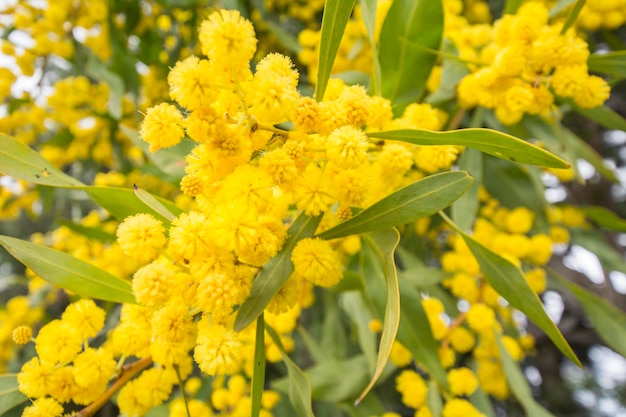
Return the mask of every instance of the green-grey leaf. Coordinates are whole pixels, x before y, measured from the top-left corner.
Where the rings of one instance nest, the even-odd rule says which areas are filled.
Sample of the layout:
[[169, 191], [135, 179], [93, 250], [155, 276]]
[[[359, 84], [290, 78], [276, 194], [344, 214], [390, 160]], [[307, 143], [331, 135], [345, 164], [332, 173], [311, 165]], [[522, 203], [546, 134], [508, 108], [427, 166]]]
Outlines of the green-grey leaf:
[[[312, 397], [317, 400], [335, 403], [345, 401], [352, 401], [364, 388], [368, 384], [369, 375], [366, 357], [359, 355], [343, 360], [328, 360], [307, 369], [306, 373], [311, 383], [312, 389]], [[346, 375], [351, 376], [346, 379]]]
[[115, 119], [120, 119], [122, 115], [122, 100], [125, 89], [123, 79], [117, 74], [109, 70], [94, 54], [89, 54], [85, 70], [88, 75], [108, 85], [111, 95], [108, 101], [108, 113]]
[[622, 78], [626, 78], [626, 51], [620, 50], [622, 51], [613, 51], [605, 53], [591, 54], [588, 60], [588, 67], [591, 72], [595, 72], [612, 75]]
[[313, 235], [321, 219], [321, 216], [311, 217], [302, 214], [295, 221], [288, 230], [288, 237], [281, 251], [269, 261], [265, 264], [253, 282], [249, 297], [241, 306], [238, 311], [234, 326], [235, 331], [240, 331], [244, 329], [258, 317], [287, 280], [292, 273], [294, 269], [291, 259], [291, 254], [298, 241]]
[[415, 221], [421, 218], [429, 216], [448, 206], [458, 199], [471, 185], [472, 179], [466, 171], [454, 171], [435, 174], [415, 182], [398, 190], [357, 214], [350, 219], [318, 235], [325, 239], [333, 239], [350, 235], [384, 230]]
[[515, 14], [519, 8], [522, 3], [522, 0], [506, 0], [503, 12], [503, 14]]
[[586, 0], [578, 0], [572, 9], [567, 18], [561, 30], [560, 35], [564, 35], [570, 27], [574, 24], [578, 17], [582, 9], [585, 4]]
[[442, 52], [446, 55], [443, 55], [441, 77], [438, 89], [432, 93], [428, 95], [425, 101], [432, 104], [444, 102], [453, 99], [457, 93], [457, 87], [460, 81], [470, 72], [465, 64], [458, 57], [458, 51], [454, 44], [449, 40], [445, 39], [442, 46]]
[[[167, 222], [168, 219], [139, 199], [132, 189], [102, 186], [98, 187], [82, 187], [93, 200], [108, 211], [111, 215], [119, 220], [122, 220], [131, 215], [139, 213], [148, 213], [153, 215], [160, 220]], [[178, 215], [184, 211], [167, 200], [157, 197], [156, 199], [171, 212]]]
[[83, 186], [84, 184], [60, 171], [31, 148], [24, 144], [4, 134], [0, 133], [0, 173], [19, 179], [41, 185], [62, 187]]
[[613, 212], [601, 206], [585, 206], [580, 208], [588, 218], [594, 221], [599, 226], [605, 229], [620, 232], [626, 232], [626, 220], [618, 216]]
[[32, 270], [48, 282], [84, 297], [92, 298], [122, 303], [136, 303], [129, 283], [91, 264], [74, 257], [68, 254], [23, 240], [0, 235], [0, 244], [14, 257]]
[[374, 72], [372, 75], [369, 90], [371, 95], [377, 95], [380, 93], [381, 79], [381, 69], [378, 54], [378, 50], [377, 41], [375, 37], [377, 0], [360, 0], [360, 8], [363, 21], [367, 30], [368, 39], [372, 52], [373, 66]]
[[290, 381], [288, 391], [291, 404], [297, 412], [297, 416], [308, 417], [315, 417], [312, 410], [311, 405], [312, 398], [311, 393], [311, 385], [307, 376], [291, 359], [285, 351], [279, 336], [272, 328], [266, 325], [265, 329], [279, 350], [283, 360], [287, 368], [289, 381]]
[[18, 390], [17, 374], [2, 374], [0, 377], [0, 415], [4, 415], [8, 411], [29, 400], [28, 398]]
[[346, 26], [353, 8], [355, 0], [326, 0], [322, 20], [320, 46], [319, 54], [317, 80], [316, 84], [315, 97], [317, 101], [322, 101], [341, 41]]
[[556, 277], [559, 282], [570, 290], [581, 303], [587, 315], [593, 324], [597, 332], [608, 345], [622, 356], [626, 356], [626, 314], [614, 306], [608, 301], [569, 281], [550, 270], [550, 275]]
[[369, 375], [373, 375], [376, 367], [377, 355], [377, 346], [376, 348], [377, 337], [376, 333], [372, 332], [369, 327], [370, 322], [374, 318], [370, 312], [361, 293], [357, 291], [350, 291], [340, 295], [340, 305], [342, 309], [350, 318], [356, 328], [357, 338], [362, 352], [366, 360], [366, 368], [369, 372]]
[[397, 273], [394, 258], [394, 253], [400, 239], [400, 235], [396, 229], [365, 234], [363, 237], [364, 242], [368, 245], [377, 258], [382, 268], [387, 285], [387, 300], [386, 304], [383, 328], [378, 354], [375, 371], [370, 382], [356, 401], [357, 404], [362, 400], [373, 387], [381, 375], [390, 355], [393, 343], [395, 341], [400, 319], [400, 298]]
[[500, 336], [496, 334], [496, 339], [502, 363], [509, 387], [516, 398], [525, 410], [527, 416], [538, 417], [555, 417], [534, 400], [532, 393], [527, 381], [518, 365], [509, 354], [501, 340]]
[[[437, 351], [438, 345], [434, 338], [425, 312], [422, 305], [420, 292], [407, 282], [399, 281], [401, 314], [397, 338], [412, 354], [430, 375], [443, 387], [447, 387], [446, 373], [440, 362]], [[386, 286], [384, 282], [384, 274], [376, 256], [368, 245], [363, 245], [363, 274], [366, 280], [366, 292], [372, 305], [381, 317], [386, 305]]]
[[443, 408], [443, 402], [439, 390], [439, 388], [436, 381], [432, 380], [428, 381], [427, 401], [427, 405], [430, 410], [433, 417], [437, 417], [440, 416]]
[[569, 168], [567, 162], [547, 151], [515, 137], [492, 129], [474, 128], [440, 132], [423, 130], [414, 130], [410, 129], [368, 133], [368, 136], [375, 138], [395, 140], [406, 142], [418, 145], [454, 145], [470, 147], [500, 158], [519, 163], [554, 168]]
[[545, 332], [561, 352], [577, 365], [582, 365], [558, 328], [547, 314], [538, 296], [531, 288], [519, 268], [508, 260], [492, 251], [462, 231], [444, 214], [440, 214], [462, 237], [479, 264], [486, 280], [492, 287], [514, 307], [521, 311], [534, 323]]
[[626, 274], [626, 262], [621, 254], [610, 245], [604, 236], [599, 230], [593, 229], [586, 230], [584, 229], [576, 228], [570, 230], [571, 240], [571, 244], [580, 246], [588, 250], [597, 256], [603, 268], [609, 271], [618, 271]]
[[170, 222], [177, 217], [169, 210], [158, 200], [153, 196], [145, 190], [141, 189], [135, 185], [134, 190], [136, 195], [142, 202], [155, 211]]
[[626, 130], [626, 119], [611, 109], [605, 106], [599, 106], [591, 109], [586, 109], [575, 107], [576, 111], [580, 114], [601, 124], [601, 125], [610, 129], [621, 130]]
[[264, 337], [265, 327], [263, 313], [257, 318], [256, 327], [255, 344], [253, 370], [251, 385], [251, 417], [259, 417], [262, 406], [262, 397], [265, 381], [265, 367], [266, 363], [265, 356], [265, 346]]
[[478, 198], [479, 189], [482, 185], [483, 167], [482, 154], [477, 150], [469, 148], [464, 151], [459, 160], [459, 168], [468, 172], [473, 176], [474, 180], [469, 190], [456, 201], [452, 204], [451, 209], [452, 218], [459, 227], [464, 230], [468, 230], [473, 223], [478, 211], [479, 203], [479, 196]]
[[425, 0], [395, 0], [390, 7], [382, 26], [379, 41], [379, 52], [382, 82], [381, 89], [382, 95], [390, 100], [395, 107], [396, 112], [400, 112], [406, 105], [419, 99], [422, 95], [430, 73], [436, 61], [442, 38], [444, 13], [441, 1]]

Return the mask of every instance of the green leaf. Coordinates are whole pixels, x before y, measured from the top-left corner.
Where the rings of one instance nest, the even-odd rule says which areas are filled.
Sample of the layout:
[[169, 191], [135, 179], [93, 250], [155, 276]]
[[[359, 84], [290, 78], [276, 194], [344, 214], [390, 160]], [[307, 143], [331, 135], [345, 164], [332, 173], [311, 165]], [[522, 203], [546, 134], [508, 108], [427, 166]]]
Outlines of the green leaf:
[[561, 352], [580, 367], [581, 363], [557, 327], [547, 314], [539, 298], [529, 285], [520, 269], [508, 260], [492, 251], [459, 229], [442, 211], [440, 214], [462, 237], [479, 264], [486, 280], [494, 289], [514, 307], [521, 311], [534, 323], [545, 332]]
[[265, 359], [265, 344], [264, 339], [265, 329], [263, 313], [257, 318], [256, 327], [255, 344], [253, 370], [251, 385], [251, 417], [259, 417], [262, 406], [262, 397], [265, 381], [266, 360]]
[[394, 253], [400, 239], [400, 235], [396, 229], [373, 233], [365, 234], [362, 239], [370, 248], [377, 258], [382, 268], [387, 285], [387, 299], [383, 327], [375, 371], [370, 382], [356, 401], [357, 405], [374, 386], [377, 381], [380, 377], [389, 358], [394, 340], [395, 340], [400, 320], [400, 298], [397, 273], [394, 258]]
[[278, 23], [276, 23], [268, 18], [264, 18], [264, 22], [267, 26], [269, 30], [286, 49], [293, 54], [296, 54], [302, 50], [302, 46], [298, 42], [295, 36]]
[[561, 30], [560, 35], [564, 35], [570, 27], [574, 24], [578, 17], [586, 1], [587, 0], [578, 0], [569, 14]]
[[353, 8], [355, 0], [326, 0], [322, 20], [320, 46], [315, 97], [316, 101], [322, 101], [339, 47], [346, 26]]
[[594, 294], [583, 288], [569, 281], [550, 269], [549, 274], [556, 278], [559, 282], [570, 290], [580, 302], [598, 334], [609, 346], [622, 356], [626, 356], [626, 314], [622, 311], [614, 306], [607, 300]]
[[619, 183], [619, 180], [613, 168], [612, 168], [605, 162], [603, 157], [591, 146], [588, 143], [568, 129], [563, 128], [563, 132], [568, 141], [576, 158], [584, 159], [593, 165], [594, 168], [606, 179], [614, 183]]
[[23, 240], [0, 235], [0, 244], [14, 257], [32, 270], [48, 282], [86, 298], [92, 298], [122, 303], [136, 303], [129, 283], [91, 264], [74, 257], [68, 254]]
[[553, 18], [559, 15], [566, 9], [576, 2], [578, 0], [557, 0], [557, 1], [554, 5], [550, 10], [549, 15], [550, 18]]
[[307, 376], [291, 359], [285, 351], [279, 336], [272, 328], [266, 325], [265, 329], [268, 333], [279, 350], [283, 360], [287, 368], [289, 381], [289, 396], [291, 404], [297, 412], [297, 416], [308, 417], [315, 417], [311, 408], [311, 385]]
[[467, 230], [471, 227], [478, 212], [479, 204], [479, 190], [482, 185], [483, 167], [482, 154], [476, 150], [469, 148], [464, 151], [459, 160], [459, 169], [467, 171], [473, 176], [474, 180], [469, 190], [456, 201], [455, 201], [451, 207], [452, 218], [461, 229]]
[[370, 322], [374, 318], [364, 300], [361, 292], [355, 291], [351, 291], [341, 295], [340, 300], [340, 305], [342, 309], [346, 313], [353, 323], [356, 328], [356, 334], [360, 348], [366, 360], [366, 368], [369, 372], [369, 375], [373, 375], [376, 367], [377, 355], [377, 346], [376, 348], [377, 337], [376, 333], [372, 332], [369, 327]]
[[527, 381], [518, 365], [509, 354], [501, 340], [500, 336], [496, 334], [496, 339], [502, 363], [508, 384], [513, 394], [525, 410], [527, 416], [538, 417], [554, 417], [553, 415], [534, 400], [532, 393]]
[[503, 12], [503, 14], [515, 14], [521, 5], [522, 4], [522, 0], [506, 0]]
[[590, 71], [600, 73], [612, 75], [622, 78], [626, 78], [626, 51], [622, 50], [623, 51], [614, 51], [603, 53], [591, 54], [588, 60], [588, 66]]
[[84, 186], [84, 184], [60, 171], [31, 148], [24, 144], [4, 134], [0, 133], [0, 172], [5, 175], [37, 184], [49, 186], [65, 187], [80, 186]]
[[606, 240], [603, 234], [598, 230], [591, 229], [587, 230], [578, 228], [570, 230], [571, 240], [571, 244], [580, 246], [588, 250], [597, 256], [603, 268], [609, 271], [618, 271], [626, 274], [626, 263], [622, 255], [611, 246]]
[[436, 61], [442, 39], [444, 15], [441, 1], [425, 0], [395, 0], [390, 7], [382, 26], [379, 42], [379, 52], [382, 82], [381, 89], [382, 95], [390, 100], [395, 107], [397, 112], [401, 112], [406, 105], [419, 99], [423, 94], [427, 80]]
[[96, 240], [104, 243], [108, 243], [112, 242], [116, 240], [115, 234], [107, 232], [100, 227], [91, 227], [65, 220], [59, 220], [59, 224], [60, 224], [75, 232], [88, 238]]
[[582, 115], [601, 124], [601, 125], [610, 129], [621, 130], [626, 130], [626, 119], [611, 109], [605, 106], [600, 106], [590, 109], [586, 109], [575, 107], [576, 111], [577, 112]]
[[444, 39], [442, 50], [443, 53], [441, 78], [438, 89], [430, 94], [425, 101], [432, 104], [441, 103], [455, 98], [457, 93], [457, 87], [461, 80], [470, 72], [465, 64], [458, 57], [458, 51], [454, 44], [449, 39]]
[[536, 165], [554, 168], [569, 168], [567, 162], [547, 151], [515, 137], [492, 129], [474, 128], [468, 128], [459, 130], [439, 132], [423, 130], [414, 130], [410, 129], [368, 133], [369, 137], [402, 141], [418, 145], [453, 145], [470, 147], [500, 158], [523, 164]]
[[579, 208], [589, 219], [595, 222], [599, 226], [605, 229], [620, 232], [626, 232], [626, 219], [623, 219], [611, 211], [601, 206], [588, 206]]
[[355, 234], [384, 230], [415, 221], [423, 217], [427, 217], [448, 206], [460, 197], [470, 186], [472, 179], [467, 172], [460, 171], [435, 174], [417, 181], [396, 191], [357, 214], [350, 219], [317, 235], [324, 239], [333, 239]]
[[142, 202], [155, 211], [170, 222], [174, 220], [177, 217], [170, 211], [160, 202], [156, 198], [146, 191], [141, 189], [134, 184], [134, 190], [135, 194]]
[[367, 30], [368, 40], [372, 51], [373, 67], [374, 70], [369, 87], [370, 94], [374, 95], [378, 95], [380, 91], [381, 82], [381, 69], [378, 52], [377, 40], [375, 36], [377, 0], [360, 0], [360, 8], [362, 16], [362, 19]]
[[[307, 369], [306, 373], [310, 381], [312, 388], [312, 397], [316, 400], [336, 403], [346, 401], [352, 401], [364, 388], [368, 384], [369, 375], [367, 363], [367, 359], [362, 355], [343, 360], [328, 360]], [[349, 374], [349, 378], [345, 377]]]
[[439, 390], [439, 388], [436, 381], [430, 380], [428, 382], [427, 401], [427, 405], [430, 410], [433, 417], [437, 417], [441, 415], [443, 407], [443, 402]]
[[[170, 220], [138, 198], [134, 190], [125, 188], [110, 187], [102, 186], [100, 187], [80, 187], [97, 203], [108, 211], [111, 215], [119, 220], [122, 220], [129, 216], [139, 213], [148, 213], [165, 222]], [[172, 203], [162, 198], [156, 197], [157, 200], [168, 210], [176, 215], [180, 214], [184, 211]]]
[[[447, 387], [447, 380], [446, 373], [440, 362], [437, 351], [438, 345], [433, 336], [431, 328], [421, 302], [422, 298], [419, 291], [407, 282], [399, 280], [401, 312], [397, 338], [411, 353], [430, 375], [443, 387]], [[372, 305], [381, 317], [386, 306], [386, 287], [384, 283], [384, 274], [376, 257], [368, 245], [363, 245], [363, 274], [366, 280], [366, 292]]]
[[[483, 390], [479, 385], [472, 395], [468, 398], [471, 402], [477, 409], [488, 417], [495, 417], [495, 411], [493, 410], [493, 406], [489, 397]], [[474, 372], [476, 371], [474, 368]]]
[[294, 222], [288, 230], [288, 237], [281, 251], [269, 261], [265, 264], [253, 282], [249, 297], [241, 306], [238, 311], [234, 326], [235, 331], [240, 331], [244, 329], [258, 317], [287, 280], [292, 273], [294, 269], [291, 259], [291, 254], [298, 241], [313, 235], [321, 219], [321, 216], [311, 217], [301, 214]]
[[29, 400], [28, 398], [18, 390], [17, 374], [2, 374], [0, 377], [0, 415], [4, 415], [8, 411]]
[[122, 117], [122, 99], [125, 91], [123, 79], [118, 75], [110, 70], [93, 54], [89, 54], [85, 70], [87, 74], [91, 77], [108, 85], [111, 95], [108, 101], [108, 111], [111, 117], [118, 120]]

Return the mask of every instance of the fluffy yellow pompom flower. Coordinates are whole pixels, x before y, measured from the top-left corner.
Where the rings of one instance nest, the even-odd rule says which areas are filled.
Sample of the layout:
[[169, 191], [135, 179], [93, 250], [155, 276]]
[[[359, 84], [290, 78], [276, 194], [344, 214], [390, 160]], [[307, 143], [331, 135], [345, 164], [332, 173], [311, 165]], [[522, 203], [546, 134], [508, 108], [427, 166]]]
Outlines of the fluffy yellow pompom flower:
[[100, 390], [104, 392], [106, 388], [106, 384], [113, 375], [116, 367], [116, 363], [111, 352], [102, 348], [97, 349], [89, 348], [77, 356], [73, 363], [73, 370], [75, 383], [82, 388], [86, 388], [90, 390]]
[[342, 268], [340, 259], [338, 253], [334, 251], [327, 241], [317, 238], [308, 238], [300, 240], [292, 252], [291, 258], [294, 265], [295, 274], [317, 285], [324, 287], [330, 287], [335, 285], [342, 279]]
[[474, 347], [476, 340], [474, 335], [467, 329], [463, 327], [457, 327], [451, 331], [449, 335], [450, 344], [454, 350], [460, 353], [465, 353], [470, 351]]
[[133, 293], [139, 304], [147, 306], [161, 306], [166, 304], [174, 294], [176, 287], [173, 280], [179, 270], [168, 261], [160, 258], [136, 271], [133, 277], [132, 286]]
[[242, 360], [241, 354], [242, 344], [234, 331], [222, 325], [209, 324], [208, 320], [204, 319], [198, 326], [198, 332], [197, 345], [194, 351], [194, 358], [202, 371], [211, 376], [230, 374], [235, 372], [240, 368]]
[[462, 399], [452, 399], [446, 403], [443, 409], [442, 414], [443, 417], [485, 417], [485, 415], [477, 410], [469, 401]]
[[211, 63], [207, 60], [202, 60], [194, 56], [190, 56], [184, 60], [177, 63], [168, 75], [168, 82], [170, 89], [170, 97], [175, 100], [182, 106], [190, 110], [194, 110], [202, 106], [208, 106], [218, 96], [218, 91], [212, 83], [212, 79], [213, 69]]
[[329, 160], [341, 168], [346, 169], [357, 167], [363, 163], [367, 157], [367, 151], [369, 147], [369, 142], [366, 135], [360, 130], [351, 126], [344, 126], [334, 130], [328, 137], [328, 144], [327, 153]]
[[68, 306], [62, 316], [62, 321], [76, 330], [81, 338], [84, 339], [95, 337], [99, 331], [103, 328], [105, 319], [105, 311], [96, 305], [94, 301], [90, 299], [82, 299]]
[[495, 327], [496, 321], [495, 312], [489, 307], [483, 304], [474, 304], [467, 313], [467, 323], [472, 329], [478, 333], [482, 333], [491, 331]]
[[517, 207], [508, 214], [505, 219], [506, 227], [509, 232], [523, 234], [527, 233], [531, 229], [534, 219], [534, 212], [525, 207]]
[[117, 240], [122, 250], [125, 254], [134, 258], [142, 262], [153, 260], [157, 256], [158, 250], [164, 246], [166, 242], [164, 227], [161, 222], [149, 214], [140, 213], [132, 216], [126, 217], [122, 223], [117, 227]]
[[172, 386], [167, 375], [163, 369], [159, 368], [152, 368], [145, 371], [137, 378], [125, 384], [120, 391], [117, 399], [118, 405], [122, 414], [130, 416], [141, 416], [145, 414], [152, 408], [161, 404], [170, 397]]
[[30, 398], [38, 398], [43, 397], [49, 394], [52, 387], [53, 380], [53, 376], [55, 372], [55, 365], [50, 362], [42, 362], [39, 358], [35, 357], [24, 363], [17, 377], [19, 390], [25, 395]]
[[478, 386], [478, 381], [474, 373], [470, 369], [463, 367], [454, 369], [448, 372], [447, 376], [450, 392], [455, 396], [469, 396], [475, 391]]
[[199, 32], [199, 38], [203, 52], [210, 60], [224, 62], [236, 67], [249, 62], [252, 58], [256, 50], [257, 39], [251, 22], [242, 17], [238, 10], [220, 10], [211, 14], [201, 25]]
[[409, 407], [417, 409], [424, 405], [427, 393], [427, 386], [421, 376], [414, 371], [410, 370], [404, 370], [396, 379], [396, 389], [402, 396], [402, 403]]
[[81, 350], [83, 341], [77, 329], [59, 320], [53, 320], [41, 328], [36, 338], [36, 351], [42, 361], [54, 363], [65, 363], [71, 361]]
[[40, 398], [35, 400], [32, 405], [24, 409], [22, 417], [56, 417], [60, 416], [64, 412], [63, 408], [55, 399], [51, 398]]
[[150, 151], [154, 152], [159, 149], [173, 146], [179, 143], [184, 136], [183, 121], [183, 117], [176, 107], [170, 104], [162, 103], [148, 109], [145, 117], [140, 129], [140, 137], [150, 145]]

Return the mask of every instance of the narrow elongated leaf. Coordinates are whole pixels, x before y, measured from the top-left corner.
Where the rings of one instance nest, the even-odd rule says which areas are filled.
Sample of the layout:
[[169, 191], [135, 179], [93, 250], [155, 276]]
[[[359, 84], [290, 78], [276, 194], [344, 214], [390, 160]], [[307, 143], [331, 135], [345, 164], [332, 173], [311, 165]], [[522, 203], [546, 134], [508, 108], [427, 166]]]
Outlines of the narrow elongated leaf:
[[560, 35], [564, 35], [570, 27], [574, 24], [578, 17], [586, 1], [587, 0], [578, 0], [570, 12], [561, 30]]
[[576, 112], [584, 116], [601, 124], [601, 125], [610, 129], [621, 130], [626, 130], [626, 119], [611, 109], [606, 106], [599, 106], [591, 109], [585, 109], [576, 107]]
[[322, 101], [325, 91], [342, 37], [354, 5], [355, 0], [327, 0], [325, 4], [322, 21], [318, 68], [315, 96], [317, 101]]
[[291, 259], [291, 254], [298, 241], [313, 235], [321, 219], [321, 216], [311, 217], [302, 214], [297, 218], [288, 231], [288, 237], [281, 251], [263, 266], [260, 272], [253, 282], [250, 294], [247, 300], [243, 303], [239, 309], [235, 320], [234, 327], [235, 331], [240, 331], [244, 329], [261, 314], [274, 296], [280, 289], [292, 273], [294, 269]]
[[470, 72], [466, 65], [458, 57], [458, 51], [455, 45], [449, 39], [444, 39], [442, 46], [443, 57], [442, 62], [442, 71], [438, 89], [427, 96], [425, 102], [433, 104], [444, 102], [453, 99], [457, 93], [457, 87], [461, 80]]
[[588, 66], [590, 71], [600, 73], [612, 75], [622, 78], [626, 78], [626, 51], [613, 51], [605, 53], [595, 54], [591, 54], [588, 60]]
[[454, 145], [470, 147], [500, 158], [519, 163], [554, 168], [569, 168], [567, 162], [547, 151], [515, 137], [495, 130], [479, 128], [470, 128], [457, 130], [440, 132], [423, 130], [414, 130], [410, 129], [368, 133], [369, 137], [402, 141], [418, 145]]
[[592, 229], [586, 230], [578, 228], [570, 230], [572, 245], [578, 245], [588, 250], [597, 256], [603, 268], [608, 271], [618, 271], [626, 274], [626, 262], [621, 254], [610, 244], [599, 230]]
[[572, 292], [582, 305], [587, 315], [592, 322], [597, 332], [610, 347], [623, 356], [626, 356], [626, 314], [611, 304], [606, 300], [571, 282], [553, 271], [549, 271], [550, 275], [556, 278], [563, 285]]
[[381, 91], [383, 96], [389, 99], [395, 105], [395, 110], [399, 112], [408, 104], [417, 100], [423, 93], [428, 78], [437, 58], [437, 53], [440, 48], [443, 30], [443, 9], [441, 1], [423, 0], [395, 0], [389, 9], [381, 30], [379, 42], [379, 51], [382, 79]]
[[332, 239], [355, 234], [384, 230], [415, 221], [423, 217], [429, 216], [453, 203], [471, 186], [472, 178], [464, 171], [455, 171], [436, 174], [417, 181], [400, 189], [360, 212], [350, 219], [318, 235], [325, 239]]
[[122, 99], [125, 91], [123, 79], [118, 75], [110, 70], [94, 55], [90, 54], [88, 58], [85, 70], [88, 75], [108, 85], [110, 92], [110, 96], [108, 102], [108, 109], [109, 115], [115, 119], [120, 119], [122, 115]]
[[485, 278], [492, 287], [514, 307], [521, 311], [534, 323], [543, 330], [565, 356], [580, 367], [581, 363], [557, 327], [547, 314], [539, 298], [529, 285], [520, 269], [508, 260], [492, 251], [462, 231], [443, 213], [439, 214], [460, 234], [477, 260]]
[[28, 398], [18, 390], [17, 374], [2, 374], [0, 377], [0, 415], [4, 415], [8, 411], [29, 400]]
[[[317, 400], [336, 403], [341, 402], [350, 402], [361, 392], [367, 384], [370, 376], [367, 367], [367, 359], [362, 355], [356, 356], [342, 360], [327, 360], [306, 370], [306, 373], [311, 383], [312, 389], [312, 397]], [[351, 376], [346, 379], [346, 375]]]
[[377, 355], [377, 337], [376, 333], [372, 332], [369, 327], [370, 322], [374, 318], [370, 312], [360, 292], [355, 291], [351, 291], [341, 295], [340, 300], [340, 305], [345, 313], [349, 316], [355, 327], [360, 348], [366, 360], [367, 368], [369, 375], [373, 375], [376, 367]]
[[160, 202], [156, 198], [146, 191], [141, 189], [135, 185], [134, 190], [137, 197], [144, 203], [158, 213], [163, 217], [169, 221], [173, 220], [177, 217]]
[[315, 417], [311, 407], [312, 398], [311, 393], [311, 385], [307, 376], [291, 359], [285, 351], [279, 336], [272, 328], [266, 325], [265, 329], [268, 333], [279, 350], [283, 360], [287, 368], [289, 381], [289, 396], [291, 404], [297, 412], [297, 416], [308, 417]]
[[[476, 390], [470, 395], [469, 399], [474, 406], [487, 417], [495, 417], [495, 412], [493, 406], [489, 397], [479, 385]], [[473, 372], [476, 372], [475, 368]]]
[[263, 313], [257, 319], [256, 326], [255, 345], [253, 371], [251, 386], [251, 417], [259, 417], [262, 406], [262, 397], [265, 380], [265, 367], [266, 363], [265, 356], [265, 344], [264, 340], [265, 328]]
[[375, 95], [380, 94], [381, 78], [381, 69], [378, 54], [378, 49], [375, 31], [376, 27], [376, 12], [377, 0], [360, 0], [359, 3], [363, 21], [367, 30], [368, 39], [372, 52], [373, 66], [374, 72], [372, 75], [369, 87], [370, 94]]
[[585, 207], [580, 207], [587, 217], [595, 222], [599, 226], [606, 229], [619, 232], [626, 232], [626, 220], [618, 216], [613, 212], [601, 206], [589, 206]]
[[552, 18], [561, 14], [565, 9], [569, 7], [574, 3], [577, 1], [575, 0], [557, 0], [555, 4], [552, 7], [549, 12], [549, 17]]
[[519, 8], [522, 3], [522, 0], [506, 0], [503, 12], [503, 14], [515, 14]]
[[74, 186], [84, 186], [84, 184], [59, 170], [28, 146], [4, 134], [0, 133], [0, 173], [19, 179], [37, 184], [49, 186], [69, 187]]
[[23, 240], [0, 235], [0, 244], [14, 257], [32, 270], [48, 282], [75, 293], [81, 296], [121, 303], [135, 303], [130, 284], [111, 274], [91, 264], [74, 257], [68, 254]]
[[509, 387], [514, 395], [526, 411], [526, 416], [539, 417], [555, 417], [552, 414], [535, 401], [527, 381], [518, 365], [509, 354], [501, 340], [499, 335], [495, 335], [502, 363]]
[[[425, 312], [422, 305], [420, 292], [406, 281], [399, 280], [401, 314], [397, 338], [411, 353], [430, 375], [443, 387], [447, 387], [446, 373], [440, 362], [437, 351], [438, 345], [434, 338]], [[363, 245], [363, 274], [366, 280], [366, 294], [380, 316], [382, 316], [386, 306], [386, 288], [383, 271], [375, 255], [368, 245]]]
[[478, 198], [479, 189], [482, 185], [483, 167], [482, 155], [479, 151], [470, 148], [464, 151], [459, 161], [459, 168], [468, 172], [473, 176], [474, 180], [469, 190], [456, 201], [453, 204], [451, 208], [452, 217], [455, 222], [461, 229], [466, 230], [470, 228], [473, 223], [478, 211], [479, 203], [479, 196]]
[[370, 382], [356, 401], [357, 405], [362, 400], [373, 387], [380, 377], [389, 358], [394, 340], [395, 340], [400, 320], [400, 298], [397, 273], [394, 258], [394, 253], [400, 239], [400, 235], [396, 229], [395, 229], [363, 235], [363, 239], [368, 245], [379, 261], [383, 271], [387, 285], [387, 300], [386, 304], [383, 328], [378, 354], [375, 371]]
[[[166, 222], [170, 220], [139, 199], [133, 189], [101, 186], [103, 187], [82, 187], [93, 200], [108, 211], [111, 215], [119, 220], [123, 220], [128, 216], [140, 213], [148, 213], [153, 215], [160, 220]], [[153, 197], [171, 213], [178, 215], [184, 211], [167, 200], [156, 197]]]

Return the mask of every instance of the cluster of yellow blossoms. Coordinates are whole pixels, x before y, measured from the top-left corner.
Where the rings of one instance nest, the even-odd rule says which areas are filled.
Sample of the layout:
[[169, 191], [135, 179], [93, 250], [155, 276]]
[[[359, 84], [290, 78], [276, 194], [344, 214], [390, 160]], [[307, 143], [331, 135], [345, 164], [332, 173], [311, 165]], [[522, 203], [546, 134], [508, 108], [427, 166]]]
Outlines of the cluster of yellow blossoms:
[[458, 98], [461, 105], [467, 108], [478, 106], [493, 109], [499, 120], [506, 124], [513, 124], [521, 120], [523, 114], [542, 114], [550, 111], [557, 96], [561, 98], [570, 98], [580, 107], [591, 108], [601, 105], [609, 97], [610, 88], [604, 79], [588, 74], [587, 61], [589, 54], [586, 42], [575, 34], [573, 29], [561, 34], [562, 23], [549, 24], [548, 8], [538, 1], [523, 4], [515, 15], [506, 15], [494, 23], [493, 28], [487, 33], [480, 27], [481, 38], [471, 37], [478, 52], [477, 57], [480, 64], [471, 74], [463, 78], [458, 87]]

